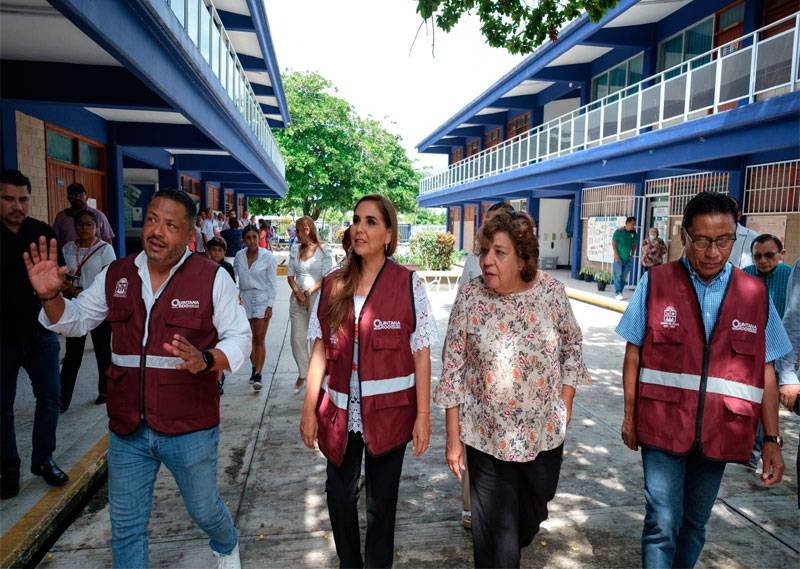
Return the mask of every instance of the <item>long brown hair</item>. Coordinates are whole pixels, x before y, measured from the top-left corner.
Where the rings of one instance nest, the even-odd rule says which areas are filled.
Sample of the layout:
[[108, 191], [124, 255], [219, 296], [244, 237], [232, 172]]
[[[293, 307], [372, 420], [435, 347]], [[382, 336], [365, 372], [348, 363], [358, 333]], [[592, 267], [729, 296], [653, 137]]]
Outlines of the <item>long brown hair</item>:
[[[302, 223], [304, 226], [309, 228], [309, 240], [321, 248], [321, 244], [314, 221], [310, 216], [302, 216], [295, 221], [295, 225]], [[298, 251], [301, 256], [307, 245], [307, 243], [301, 243]]]
[[[352, 246], [339, 271], [336, 272], [332, 280], [332, 288], [324, 316], [324, 320], [333, 330], [338, 331], [346, 314], [349, 309], [361, 275], [363, 261]], [[397, 247], [398, 238], [396, 210], [391, 201], [382, 195], [371, 194], [363, 197], [357, 202], [354, 208], [354, 212], [363, 201], [371, 201], [375, 203], [380, 211], [384, 223], [392, 232], [391, 240], [384, 250], [385, 257], [393, 255]]]

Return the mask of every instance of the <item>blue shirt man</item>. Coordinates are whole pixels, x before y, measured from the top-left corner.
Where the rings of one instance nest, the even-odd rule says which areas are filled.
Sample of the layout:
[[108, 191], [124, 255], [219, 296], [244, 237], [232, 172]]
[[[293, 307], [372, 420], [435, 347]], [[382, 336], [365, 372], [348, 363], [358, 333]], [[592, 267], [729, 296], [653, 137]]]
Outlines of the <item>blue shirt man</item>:
[[[646, 512], [642, 543], [642, 567], [693, 567], [702, 550], [705, 539], [705, 528], [720, 486], [726, 463], [706, 459], [695, 446], [687, 455], [676, 455], [654, 447], [641, 447], [645, 484]], [[702, 192], [689, 201], [684, 212], [681, 237], [686, 253], [684, 262], [697, 297], [707, 340], [714, 327], [733, 269], [728, 259], [736, 237], [736, 205], [729, 197], [711, 192]], [[778, 443], [777, 387], [772, 362], [792, 348], [773, 305], [770, 300], [768, 322], [765, 330], [766, 358], [761, 417], [766, 435], [763, 450], [764, 473], [761, 478], [766, 486], [779, 482], [785, 469]], [[622, 437], [627, 447], [635, 450], [639, 447], [636, 414], [636, 396], [641, 348], [646, 328], [648, 277], [647, 273], [641, 281], [616, 331], [628, 341], [623, 369], [623, 382], [625, 398], [625, 414], [622, 427]], [[687, 345], [687, 349], [704, 350], [704, 345]]]
[[761, 234], [753, 242], [751, 248], [753, 264], [742, 269], [749, 274], [757, 276], [763, 280], [780, 317], [784, 316], [786, 300], [787, 285], [791, 271], [790, 267], [782, 263], [785, 252], [783, 245], [779, 237], [768, 234]]

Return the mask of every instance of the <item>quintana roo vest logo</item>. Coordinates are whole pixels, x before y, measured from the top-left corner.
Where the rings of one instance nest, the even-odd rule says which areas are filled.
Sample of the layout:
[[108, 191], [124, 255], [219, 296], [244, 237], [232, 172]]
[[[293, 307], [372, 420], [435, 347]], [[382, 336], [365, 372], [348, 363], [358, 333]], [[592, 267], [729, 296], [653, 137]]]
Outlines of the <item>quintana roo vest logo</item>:
[[123, 277], [117, 281], [115, 288], [114, 297], [125, 298], [127, 297], [128, 282], [127, 278]]
[[663, 320], [661, 323], [662, 327], [670, 329], [676, 328], [680, 325], [677, 321], [677, 311], [674, 307], [670, 305], [665, 308], [663, 315]]

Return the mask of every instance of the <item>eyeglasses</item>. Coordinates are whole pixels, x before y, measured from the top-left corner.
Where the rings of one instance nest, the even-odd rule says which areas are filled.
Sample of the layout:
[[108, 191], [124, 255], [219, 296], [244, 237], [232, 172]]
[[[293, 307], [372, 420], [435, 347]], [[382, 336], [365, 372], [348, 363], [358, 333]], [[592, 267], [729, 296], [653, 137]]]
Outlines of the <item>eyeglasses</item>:
[[67, 194], [68, 198], [76, 198], [81, 196], [84, 195], [84, 192], [79, 192], [81, 193], [69, 193]]
[[77, 228], [90, 228], [95, 226], [96, 224], [93, 222], [84, 222], [80, 223], [76, 223], [75, 226]]
[[771, 260], [775, 258], [775, 257], [780, 253], [776, 251], [774, 252], [768, 252], [763, 254], [759, 253], [754, 253], [752, 256], [753, 260], [758, 261], [762, 259], [762, 258], [766, 260]]
[[715, 243], [719, 251], [726, 251], [732, 248], [735, 241], [735, 237], [728, 236], [724, 236], [714, 240], [703, 238], [693, 238], [685, 228], [683, 230], [686, 236], [696, 249], [702, 251], [708, 250]]

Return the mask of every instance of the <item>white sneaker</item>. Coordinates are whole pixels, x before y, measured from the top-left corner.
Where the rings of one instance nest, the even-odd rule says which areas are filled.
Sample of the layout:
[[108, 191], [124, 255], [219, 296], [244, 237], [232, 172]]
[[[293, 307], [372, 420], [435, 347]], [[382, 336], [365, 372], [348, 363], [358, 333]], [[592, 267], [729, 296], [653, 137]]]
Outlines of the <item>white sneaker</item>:
[[625, 300], [625, 298], [622, 294], [618, 294], [616, 295], [615, 296], [615, 300], [620, 301]]
[[222, 555], [214, 551], [214, 555], [217, 559], [215, 565], [215, 569], [241, 569], [241, 564], [240, 560], [238, 542], [237, 543], [233, 550], [228, 555]]

